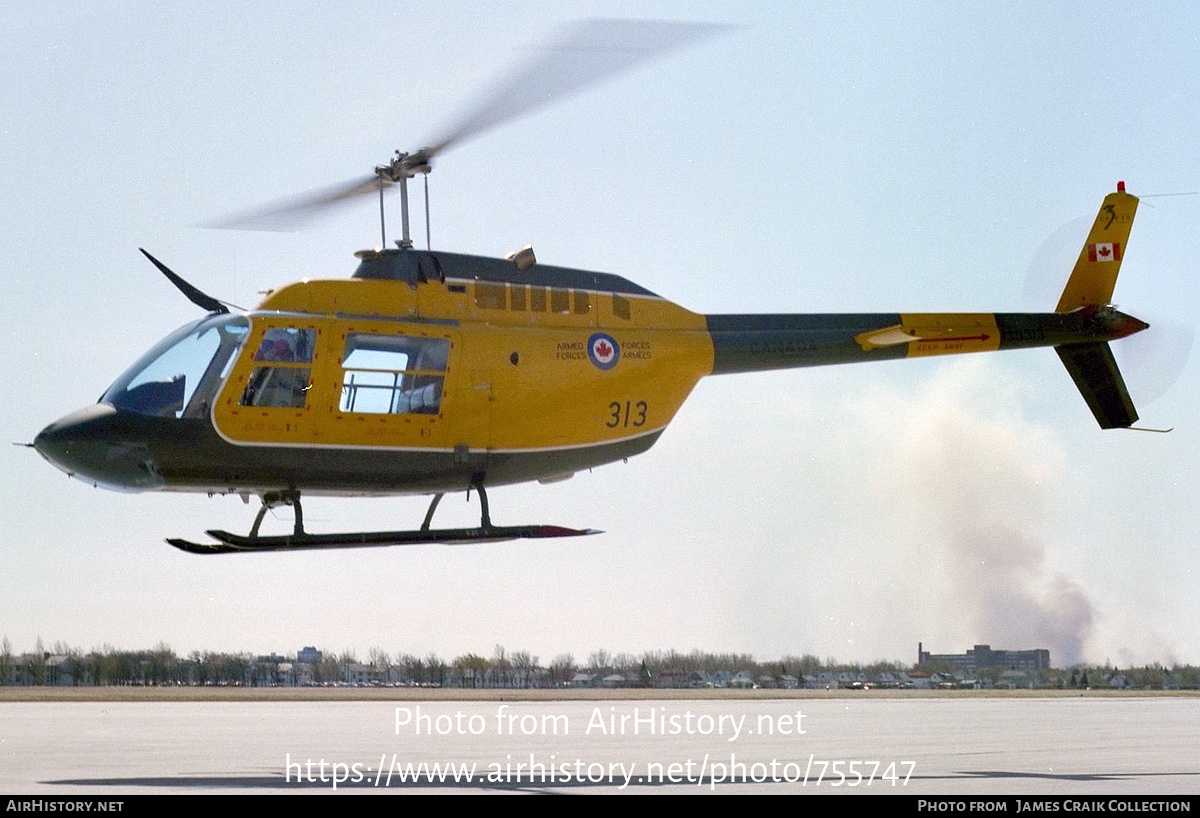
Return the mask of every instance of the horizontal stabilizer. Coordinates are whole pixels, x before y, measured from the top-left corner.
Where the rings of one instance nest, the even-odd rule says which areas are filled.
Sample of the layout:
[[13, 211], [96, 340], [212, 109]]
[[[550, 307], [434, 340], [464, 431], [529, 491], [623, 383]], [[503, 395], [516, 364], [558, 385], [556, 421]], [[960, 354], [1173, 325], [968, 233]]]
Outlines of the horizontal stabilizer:
[[1139, 419], [1108, 343], [1103, 342], [1055, 346], [1055, 349], [1102, 429], [1129, 427]]

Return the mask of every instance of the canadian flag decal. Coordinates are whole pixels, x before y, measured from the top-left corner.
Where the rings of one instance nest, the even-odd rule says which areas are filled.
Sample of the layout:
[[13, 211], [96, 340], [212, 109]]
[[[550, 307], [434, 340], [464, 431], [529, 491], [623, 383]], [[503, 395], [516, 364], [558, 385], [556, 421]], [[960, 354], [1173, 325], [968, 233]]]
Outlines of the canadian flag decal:
[[1098, 243], [1096, 244], [1089, 244], [1087, 248], [1088, 256], [1088, 260], [1092, 262], [1100, 262], [1121, 261], [1121, 247], [1119, 243]]

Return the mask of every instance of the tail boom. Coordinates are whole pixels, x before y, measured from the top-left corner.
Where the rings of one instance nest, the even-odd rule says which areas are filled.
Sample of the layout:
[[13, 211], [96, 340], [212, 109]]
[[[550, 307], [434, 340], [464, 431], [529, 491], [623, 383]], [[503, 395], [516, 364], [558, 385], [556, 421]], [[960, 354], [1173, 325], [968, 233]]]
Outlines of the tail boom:
[[713, 345], [713, 374], [721, 374], [1034, 347], [1054, 347], [1102, 428], [1129, 427], [1138, 418], [1108, 343], [1148, 328], [1148, 324], [1118, 310], [1110, 303], [1137, 207], [1138, 198], [1126, 193], [1123, 182], [1105, 199], [1054, 313], [920, 313], [813, 315], [706, 315], [706, 326]]
[[1081, 309], [1068, 313], [886, 314], [712, 315], [705, 317], [715, 353], [712, 374], [723, 374], [1010, 349], [1102, 343], [1142, 330], [1148, 325], [1111, 307]]

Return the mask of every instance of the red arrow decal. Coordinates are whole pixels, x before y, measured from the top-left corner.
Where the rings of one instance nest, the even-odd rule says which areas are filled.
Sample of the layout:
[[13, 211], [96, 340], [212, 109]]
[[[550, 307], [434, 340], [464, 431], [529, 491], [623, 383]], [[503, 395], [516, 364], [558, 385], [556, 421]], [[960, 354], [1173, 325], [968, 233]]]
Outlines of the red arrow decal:
[[927, 339], [921, 338], [916, 340], [919, 343], [934, 343], [960, 341], [973, 341], [971, 340], [985, 341], [989, 340], [990, 336], [986, 334], [981, 334], [977, 336], [967, 336], [940, 338], [933, 338]]

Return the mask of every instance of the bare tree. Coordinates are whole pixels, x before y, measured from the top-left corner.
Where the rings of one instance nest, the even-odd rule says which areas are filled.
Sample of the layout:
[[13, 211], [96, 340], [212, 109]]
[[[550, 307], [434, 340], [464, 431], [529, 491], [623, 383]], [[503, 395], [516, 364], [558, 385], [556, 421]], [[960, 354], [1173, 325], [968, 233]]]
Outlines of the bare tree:
[[563, 686], [570, 682], [574, 675], [576, 668], [573, 656], [568, 653], [564, 653], [555, 657], [550, 667], [553, 680], [556, 686]]
[[429, 684], [440, 687], [445, 683], [444, 679], [447, 666], [435, 653], [430, 653], [425, 660], [425, 665]]
[[591, 671], [596, 672], [606, 669], [610, 667], [611, 659], [610, 654], [602, 648], [589, 655], [587, 668]]
[[512, 687], [512, 676], [513, 664], [509, 659], [503, 646], [496, 644], [494, 651], [494, 657], [492, 663], [492, 669], [494, 676], [492, 687]]
[[486, 658], [471, 653], [455, 658], [453, 666], [459, 677], [461, 686], [475, 688], [483, 686], [485, 676], [490, 664]]
[[12, 683], [13, 679], [13, 659], [11, 642], [5, 634], [3, 638], [0, 642], [0, 685], [8, 685]]
[[537, 665], [537, 657], [533, 656], [527, 651], [518, 651], [512, 655], [512, 662], [517, 672], [518, 685], [527, 688], [533, 686], [533, 675]]
[[26, 676], [27, 682], [40, 685], [45, 682], [46, 664], [45, 662], [46, 656], [42, 639], [39, 635], [36, 641], [34, 651], [27, 663]]
[[396, 664], [401, 670], [402, 681], [408, 684], [421, 684], [424, 671], [424, 662], [418, 657], [412, 654], [406, 653], [397, 655]]
[[387, 651], [376, 647], [372, 647], [369, 653], [369, 661], [372, 666], [379, 670], [386, 672], [391, 666], [390, 657]]

